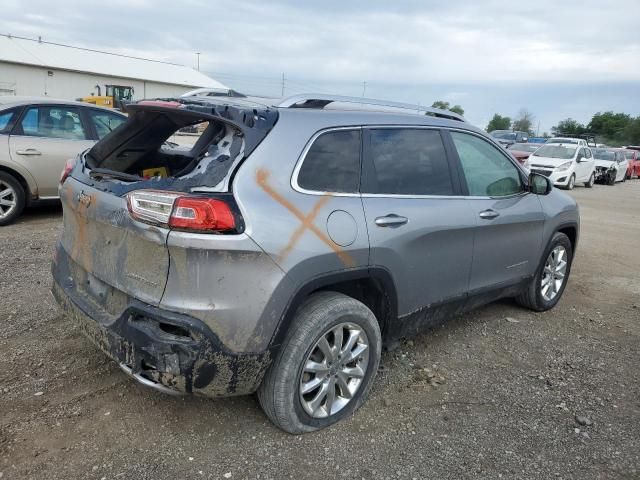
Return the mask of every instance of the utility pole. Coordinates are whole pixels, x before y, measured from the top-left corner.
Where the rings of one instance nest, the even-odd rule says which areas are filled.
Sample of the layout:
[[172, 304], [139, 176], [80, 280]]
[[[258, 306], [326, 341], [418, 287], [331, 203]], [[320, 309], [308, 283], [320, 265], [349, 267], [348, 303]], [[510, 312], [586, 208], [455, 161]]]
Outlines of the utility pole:
[[284, 97], [285, 89], [285, 75], [283, 71], [281, 81], [281, 96]]
[[199, 61], [201, 52], [200, 54], [200, 52], [196, 52], [197, 60], [197, 70], [200, 71], [200, 63]]
[[363, 81], [363, 85], [362, 96], [363, 97], [365, 96], [366, 86], [366, 81]]

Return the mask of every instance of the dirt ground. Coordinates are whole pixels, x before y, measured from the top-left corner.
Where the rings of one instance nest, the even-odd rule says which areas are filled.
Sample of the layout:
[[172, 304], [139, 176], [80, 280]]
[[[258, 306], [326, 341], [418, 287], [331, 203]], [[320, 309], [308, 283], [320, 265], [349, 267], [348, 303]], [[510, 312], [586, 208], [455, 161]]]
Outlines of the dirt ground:
[[563, 299], [553, 311], [537, 314], [519, 308], [511, 301], [500, 302], [456, 319], [383, 355], [382, 366], [369, 400], [352, 418], [322, 432], [293, 437], [271, 426], [253, 396], [216, 400], [170, 397], [139, 386], [78, 333], [60, 313], [50, 295], [50, 261], [61, 220], [60, 206], [32, 209], [16, 224], [0, 230], [0, 479], [149, 479], [336, 478], [371, 479], [404, 478], [640, 479], [640, 179], [613, 187], [577, 188], [571, 194], [580, 202], [582, 229], [577, 258]]

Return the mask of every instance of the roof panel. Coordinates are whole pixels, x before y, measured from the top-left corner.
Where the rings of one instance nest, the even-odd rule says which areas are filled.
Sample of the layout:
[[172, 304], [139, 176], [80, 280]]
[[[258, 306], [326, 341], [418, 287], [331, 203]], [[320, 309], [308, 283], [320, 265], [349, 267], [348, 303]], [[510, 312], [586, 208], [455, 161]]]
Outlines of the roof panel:
[[228, 88], [223, 84], [191, 68], [181, 65], [133, 57], [59, 44], [0, 34], [0, 61], [17, 63], [57, 69], [89, 72], [106, 76], [127, 78], [165, 83], [189, 87]]

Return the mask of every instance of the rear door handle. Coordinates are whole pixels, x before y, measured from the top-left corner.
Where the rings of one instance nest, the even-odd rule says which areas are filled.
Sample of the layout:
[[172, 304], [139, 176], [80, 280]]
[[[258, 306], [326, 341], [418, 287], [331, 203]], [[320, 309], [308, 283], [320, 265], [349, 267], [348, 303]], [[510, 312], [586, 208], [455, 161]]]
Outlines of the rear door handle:
[[499, 213], [491, 209], [486, 210], [479, 213], [480, 218], [484, 219], [488, 219], [488, 220], [496, 218], [500, 215]]
[[32, 156], [35, 155], [41, 155], [41, 152], [33, 148], [28, 148], [24, 150], [17, 150], [16, 153], [20, 155]]
[[383, 227], [398, 227], [407, 223], [408, 223], [408, 218], [394, 214], [388, 214], [388, 215], [376, 218], [374, 223], [378, 226]]

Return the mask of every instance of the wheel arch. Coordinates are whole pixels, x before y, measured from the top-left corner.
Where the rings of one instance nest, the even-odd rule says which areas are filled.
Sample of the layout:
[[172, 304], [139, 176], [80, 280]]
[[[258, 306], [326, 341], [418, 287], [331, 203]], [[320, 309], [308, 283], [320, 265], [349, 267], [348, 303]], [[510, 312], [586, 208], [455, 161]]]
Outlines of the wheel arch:
[[365, 267], [339, 272], [335, 272], [313, 278], [298, 288], [290, 300], [270, 341], [270, 349], [277, 349], [282, 343], [298, 309], [309, 296], [320, 291], [334, 291], [342, 293], [363, 303], [371, 309], [379, 323], [383, 339], [390, 323], [398, 316], [397, 295], [395, 284], [389, 271], [382, 267]]
[[562, 233], [566, 235], [569, 239], [571, 243], [573, 255], [575, 256], [575, 252], [577, 247], [578, 237], [578, 225], [575, 223], [567, 223], [558, 226], [554, 233]]
[[12, 168], [8, 167], [4, 165], [0, 165], [0, 172], [6, 173], [14, 177], [18, 182], [23, 187], [27, 204], [35, 198], [33, 191], [30, 185], [25, 176], [16, 170]]

